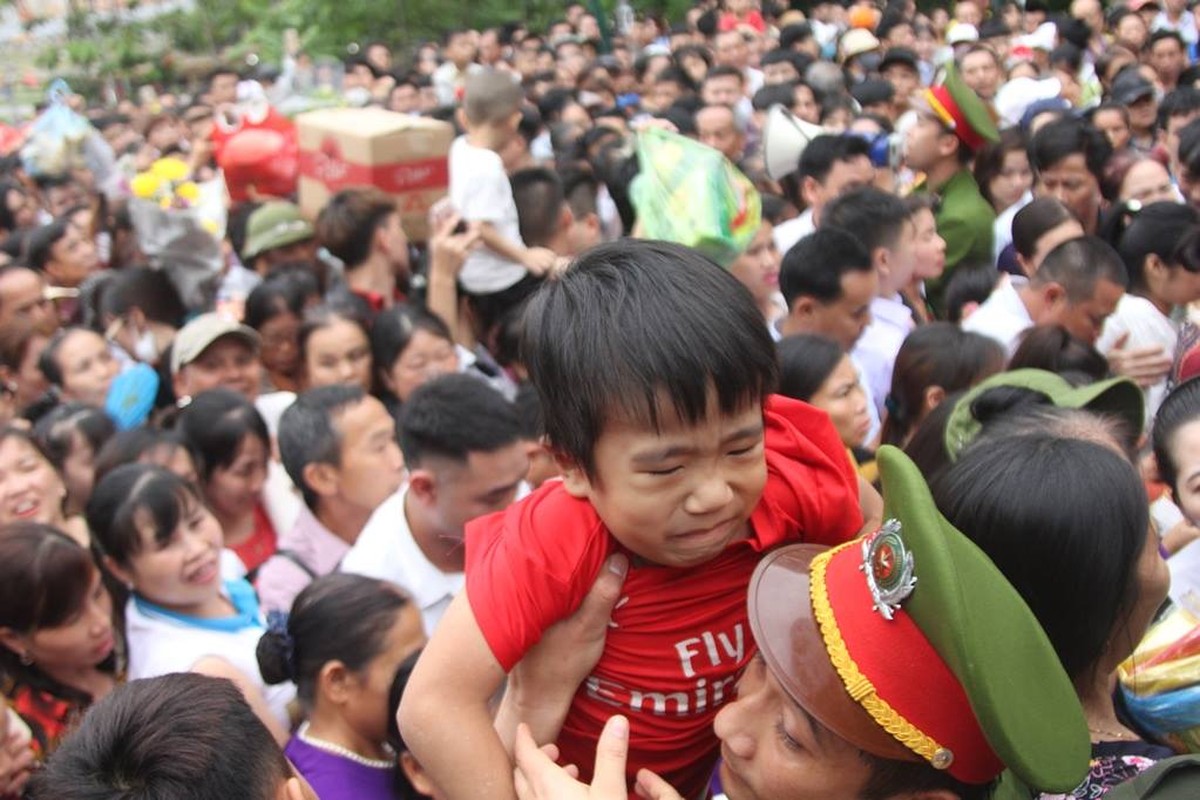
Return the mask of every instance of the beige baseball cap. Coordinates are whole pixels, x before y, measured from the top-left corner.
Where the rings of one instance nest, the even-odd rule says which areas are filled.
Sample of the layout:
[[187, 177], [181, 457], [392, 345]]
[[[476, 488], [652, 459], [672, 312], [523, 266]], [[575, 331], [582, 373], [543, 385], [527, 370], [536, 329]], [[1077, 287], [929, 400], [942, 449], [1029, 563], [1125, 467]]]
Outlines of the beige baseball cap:
[[197, 316], [180, 329], [173, 340], [171, 358], [171, 375], [177, 374], [180, 369], [198, 358], [211, 345], [218, 339], [227, 336], [233, 336], [243, 341], [257, 353], [261, 340], [255, 330], [224, 314], [211, 312]]

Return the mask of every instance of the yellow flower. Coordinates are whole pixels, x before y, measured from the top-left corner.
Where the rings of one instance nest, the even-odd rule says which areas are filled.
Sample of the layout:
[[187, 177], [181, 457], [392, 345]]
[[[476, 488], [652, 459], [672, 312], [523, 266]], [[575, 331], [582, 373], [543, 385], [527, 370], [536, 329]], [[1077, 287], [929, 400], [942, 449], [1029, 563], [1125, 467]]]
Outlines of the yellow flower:
[[196, 202], [199, 197], [199, 188], [195, 182], [191, 181], [187, 181], [176, 187], [175, 194], [180, 198], [190, 203]]
[[169, 197], [163, 197], [159, 202], [160, 208], [164, 210], [170, 210], [173, 205], [173, 200]]
[[130, 187], [135, 197], [143, 199], [152, 199], [159, 190], [161, 185], [161, 181], [159, 177], [151, 173], [140, 173], [131, 180]]
[[174, 158], [169, 157], [157, 160], [151, 166], [151, 173], [165, 181], [176, 182], [186, 180], [189, 175], [189, 169], [187, 165], [184, 161]]

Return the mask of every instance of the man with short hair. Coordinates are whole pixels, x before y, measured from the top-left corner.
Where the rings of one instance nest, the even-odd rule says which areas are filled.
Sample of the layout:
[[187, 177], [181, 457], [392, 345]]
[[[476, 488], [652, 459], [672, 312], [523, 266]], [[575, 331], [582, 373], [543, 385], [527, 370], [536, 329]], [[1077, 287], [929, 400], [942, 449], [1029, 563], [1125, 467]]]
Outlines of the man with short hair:
[[35, 777], [30, 796], [38, 800], [122, 800], [134, 796], [199, 800], [203, 798], [239, 798], [243, 800], [317, 800], [311, 788], [295, 771], [272, 736], [232, 681], [189, 672], [138, 680], [119, 686], [90, 708], [71, 735], [66, 737]]
[[[568, 172], [562, 177], [555, 171], [541, 167], [522, 170], [513, 174], [511, 178], [514, 200], [517, 206], [520, 234], [523, 241], [530, 247], [545, 247], [559, 256], [571, 257], [600, 242], [599, 218], [595, 210], [595, 180], [584, 183]], [[567, 195], [568, 188], [563, 177], [572, 177], [571, 196]], [[576, 216], [576, 207], [580, 209], [580, 215]]]
[[791, 83], [801, 79], [811, 59], [795, 51], [781, 48], [766, 53], [761, 57], [760, 64], [764, 77], [764, 86]]
[[454, 106], [461, 98], [467, 76], [485, 68], [475, 62], [477, 51], [477, 36], [473, 30], [451, 30], [444, 35], [442, 55], [445, 61], [432, 73], [432, 82], [440, 106]]
[[727, 65], [719, 65], [710, 69], [704, 77], [701, 87], [700, 96], [705, 105], [724, 105], [731, 108], [735, 108], [745, 99], [745, 77], [738, 69]]
[[1087, 121], [1070, 118], [1057, 120], [1044, 125], [1032, 138], [1028, 147], [1029, 160], [1034, 173], [1033, 193], [1035, 197], [1054, 197], [1064, 204], [1082, 225], [1085, 233], [1094, 234], [1098, 228], [1102, 197], [1100, 189], [1105, 167], [1113, 149], [1106, 136]]
[[60, 323], [52, 301], [46, 298], [46, 283], [42, 275], [35, 271], [19, 265], [10, 265], [0, 268], [0, 328], [5, 328], [15, 323], [27, 323], [39, 332], [48, 336], [58, 329]]
[[366, 306], [372, 315], [404, 300], [410, 274], [409, 245], [394, 198], [378, 189], [367, 187], [344, 189], [333, 196], [319, 214], [315, 230], [318, 241], [343, 263], [346, 290]]
[[420, 113], [420, 98], [418, 86], [412, 78], [406, 77], [398, 81], [389, 92], [387, 108], [393, 112], [411, 115], [416, 115]]
[[848, 354], [871, 321], [871, 303], [878, 294], [879, 280], [869, 252], [856, 235], [836, 227], [823, 227], [796, 243], [784, 256], [780, 271], [780, 290], [789, 311], [778, 323], [778, 333], [784, 336], [802, 333], [817, 334], [835, 340]]
[[977, 44], [968, 48], [958, 60], [963, 82], [983, 100], [988, 103], [993, 103], [1003, 79], [1003, 74], [999, 58], [992, 49], [984, 45]]
[[902, 343], [915, 326], [912, 313], [902, 300], [900, 292], [911, 283], [916, 266], [916, 229], [905, 203], [894, 195], [872, 187], [863, 187], [843, 195], [827, 205], [823, 218], [822, 227], [837, 227], [854, 235], [866, 246], [878, 278], [878, 292], [871, 302], [871, 321], [853, 348], [852, 356], [866, 379], [863, 388], [874, 403], [877, 413], [883, 415], [886, 399], [891, 390], [894, 363]]
[[1035, 274], [1027, 282], [1014, 276], [1003, 281], [987, 300], [963, 324], [963, 329], [991, 337], [1005, 347], [1010, 356], [1016, 350], [1025, 331], [1037, 325], [1061, 325], [1074, 337], [1090, 345], [1095, 343], [1103, 328], [1104, 322], [1115, 310], [1124, 293], [1128, 278], [1122, 259], [1106, 242], [1094, 236], [1084, 236], [1063, 242], [1048, 254]]
[[564, 187], [564, 194], [567, 205], [571, 213], [571, 223], [567, 235], [566, 250], [571, 255], [576, 255], [600, 243], [604, 238], [598, 205], [598, 194], [600, 186], [594, 174], [587, 170], [567, 168], [560, 172]]
[[987, 106], [977, 93], [967, 86], [952, 64], [942, 84], [925, 90], [918, 96], [919, 112], [917, 123], [908, 130], [905, 142], [905, 161], [911, 169], [925, 173], [924, 180], [913, 190], [936, 194], [940, 199], [935, 215], [938, 234], [946, 241], [945, 270], [940, 278], [926, 282], [927, 299], [934, 310], [940, 312], [942, 293], [953, 270], [963, 263], [990, 263], [992, 256], [993, 225], [996, 212], [982, 195], [971, 170], [972, 158], [986, 143], [998, 141], [999, 135]]
[[1187, 44], [1178, 32], [1171, 30], [1158, 30], [1151, 34], [1146, 46], [1146, 61], [1155, 70], [1160, 88], [1165, 92], [1172, 91], [1178, 84], [1179, 76], [1188, 65], [1187, 54]]
[[894, 88], [894, 116], [898, 117], [909, 110], [912, 97], [922, 87], [918, 55], [913, 51], [904, 47], [892, 47], [885, 54], [880, 64], [879, 73]]
[[294, 527], [280, 537], [277, 552], [259, 568], [256, 586], [263, 610], [289, 612], [298, 593], [315, 578], [334, 572], [358, 538], [374, 511], [403, 485], [403, 458], [395, 439], [395, 422], [383, 404], [357, 386], [337, 385], [313, 389], [301, 394], [280, 418], [278, 444], [282, 464], [305, 502]]
[[699, 141], [721, 153], [734, 165], [739, 164], [743, 156], [745, 144], [745, 133], [741, 128], [734, 112], [730, 107], [722, 105], [708, 105], [698, 111], [695, 116], [695, 120]]
[[464, 373], [438, 377], [418, 388], [403, 406], [399, 426], [400, 443], [409, 472], [408, 485], [379, 506], [342, 562], [342, 570], [387, 580], [407, 591], [421, 610], [426, 632], [431, 634], [454, 595], [464, 586], [464, 525], [474, 518], [504, 509], [514, 500], [529, 468], [529, 444], [522, 440], [521, 427], [513, 406], [485, 382]]
[[237, 102], [237, 90], [240, 77], [238, 72], [228, 67], [217, 67], [208, 74], [206, 97], [207, 103], [215, 107], [225, 104], [232, 104]]
[[1159, 105], [1159, 127], [1162, 143], [1169, 157], [1169, 167], [1173, 176], [1179, 176], [1179, 134], [1183, 127], [1200, 116], [1200, 89], [1190, 86], [1179, 86], [1165, 96]]
[[764, 78], [763, 73], [750, 65], [750, 51], [742, 32], [735, 30], [721, 32], [716, 36], [713, 50], [715, 63], [719, 66], [729, 66], [739, 71], [744, 79], [744, 95], [751, 95], [763, 86]]
[[778, 250], [784, 254], [802, 238], [812, 233], [819, 225], [821, 212], [825, 204], [845, 191], [873, 183], [875, 171], [869, 156], [869, 146], [863, 139], [854, 136], [820, 135], [808, 142], [799, 158], [797, 168], [793, 178], [795, 189], [792, 201], [805, 209], [799, 216], [775, 227], [774, 236]]
[[66, 219], [61, 218], [49, 224], [36, 229], [30, 234], [26, 244], [26, 260], [29, 267], [42, 273], [50, 285], [58, 287], [77, 288], [91, 275], [101, 268], [94, 241]]

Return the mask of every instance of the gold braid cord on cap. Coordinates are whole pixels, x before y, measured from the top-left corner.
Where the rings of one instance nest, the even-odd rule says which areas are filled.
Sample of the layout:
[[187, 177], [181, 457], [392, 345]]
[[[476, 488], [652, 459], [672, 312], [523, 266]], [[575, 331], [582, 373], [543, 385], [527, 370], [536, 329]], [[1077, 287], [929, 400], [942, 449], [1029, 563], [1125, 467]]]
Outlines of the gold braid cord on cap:
[[860, 540], [853, 540], [818, 555], [811, 563], [810, 573], [812, 606], [829, 656], [848, 694], [890, 735], [902, 744], [931, 763], [939, 753], [944, 754], [948, 751], [910, 722], [878, 695], [872, 683], [860, 670], [849, 653], [838, 626], [828, 595], [825, 577], [828, 562], [832, 556], [848, 546], [862, 547]]

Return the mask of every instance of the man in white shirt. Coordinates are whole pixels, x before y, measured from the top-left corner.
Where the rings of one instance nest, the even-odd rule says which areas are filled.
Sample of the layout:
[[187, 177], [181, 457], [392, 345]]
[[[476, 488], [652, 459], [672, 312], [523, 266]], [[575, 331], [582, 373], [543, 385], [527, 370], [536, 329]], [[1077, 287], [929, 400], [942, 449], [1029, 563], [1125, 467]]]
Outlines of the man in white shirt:
[[[866, 248], [857, 237], [839, 227], [822, 228], [804, 238], [784, 256], [780, 274], [780, 290], [788, 309], [787, 314], [778, 320], [773, 332], [782, 337], [798, 334], [817, 334], [836, 342], [849, 354], [871, 321], [871, 303], [878, 294], [879, 278]], [[851, 356], [865, 392], [872, 401], [868, 406], [871, 423], [867, 441], [873, 440], [880, 430], [880, 419], [861, 365]]]
[[794, 202], [806, 209], [797, 218], [781, 223], [774, 230], [776, 246], [783, 255], [802, 238], [812, 233], [820, 223], [821, 211], [825, 204], [849, 189], [873, 184], [875, 170], [869, 159], [869, 145], [862, 138], [851, 136], [820, 135], [812, 139], [800, 155], [794, 177], [796, 188]]
[[1105, 241], [1093, 236], [1084, 236], [1063, 242], [1048, 254], [1030, 281], [1013, 277], [1002, 282], [983, 305], [962, 324], [964, 330], [989, 336], [1003, 345], [1011, 357], [1019, 345], [1022, 334], [1035, 325], [1062, 325], [1073, 336], [1088, 344], [1095, 344], [1109, 315], [1113, 313], [1125, 292], [1126, 270], [1118, 254]]
[[460, 101], [466, 76], [484, 68], [475, 62], [477, 51], [477, 33], [469, 30], [455, 30], [448, 33], [444, 42], [443, 53], [444, 61], [435, 71], [432, 76], [433, 85], [437, 95], [439, 106], [454, 106]]
[[400, 444], [410, 471], [408, 485], [378, 507], [342, 563], [342, 571], [388, 580], [406, 591], [421, 609], [426, 634], [431, 634], [451, 600], [464, 586], [464, 529], [469, 520], [504, 509], [513, 501], [529, 467], [529, 446], [523, 440], [514, 406], [484, 382], [466, 373], [438, 377], [416, 390], [403, 407], [399, 427]]
[[915, 326], [912, 313], [901, 299], [900, 290], [911, 283], [916, 265], [916, 239], [915, 226], [904, 203], [896, 196], [872, 187], [861, 187], [843, 195], [826, 206], [821, 227], [837, 227], [854, 235], [866, 246], [879, 279], [877, 295], [871, 301], [871, 321], [851, 351], [853, 359], [865, 372], [867, 394], [874, 402], [877, 412], [882, 415], [891, 386], [894, 363], [903, 341]]

